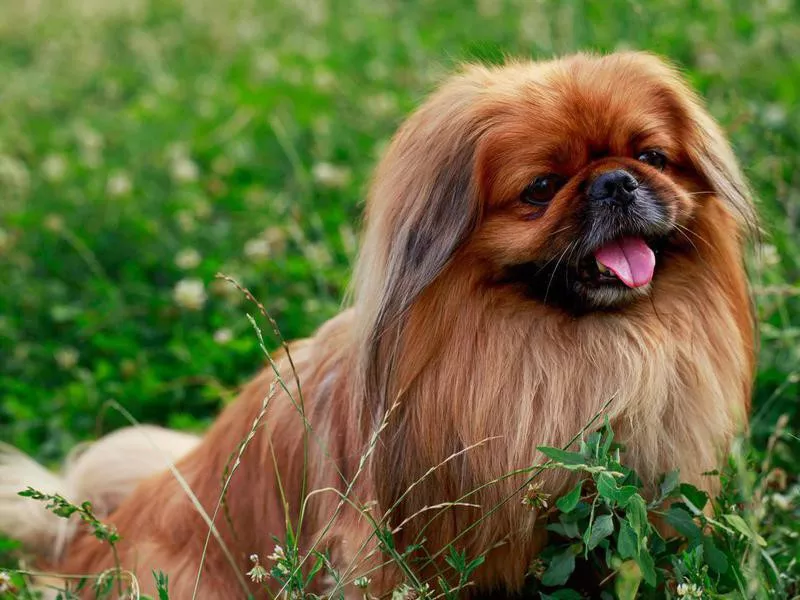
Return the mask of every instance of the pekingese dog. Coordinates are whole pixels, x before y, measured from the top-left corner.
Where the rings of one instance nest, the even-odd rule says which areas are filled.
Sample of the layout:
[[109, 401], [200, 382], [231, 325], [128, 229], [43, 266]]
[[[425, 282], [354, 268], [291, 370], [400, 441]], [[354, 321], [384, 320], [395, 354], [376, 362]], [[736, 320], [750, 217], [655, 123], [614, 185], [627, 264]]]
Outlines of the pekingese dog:
[[[107, 518], [120, 530], [119, 559], [151, 594], [152, 569], [169, 573], [171, 597], [231, 598], [257, 592], [260, 585], [244, 577], [257, 557], [264, 565], [291, 522], [301, 551], [324, 550], [341, 578], [328, 587], [361, 598], [352, 580], [368, 574], [370, 596], [383, 597], [403, 581], [403, 573], [379, 551], [374, 524], [394, 532], [394, 547], [403, 548], [422, 539], [432, 562], [420, 568], [419, 578], [452, 570], [437, 556], [453, 539], [471, 558], [486, 553], [469, 593], [520, 590], [529, 564], [544, 544], [544, 529], [518, 496], [521, 476], [501, 476], [542, 461], [537, 445], [565, 446], [604, 406], [629, 463], [650, 486], [665, 472], [679, 467], [683, 479], [714, 493], [714, 483], [702, 474], [720, 465], [733, 435], [746, 425], [754, 364], [754, 329], [742, 245], [757, 221], [747, 185], [722, 132], [674, 68], [648, 53], [622, 53], [603, 56], [581, 54], [544, 62], [519, 61], [496, 67], [470, 65], [446, 81], [400, 128], [377, 168], [367, 205], [365, 234], [354, 281], [353, 305], [275, 360], [279, 378], [267, 368], [220, 417], [198, 445], [176, 464], [185, 485], [169, 470], [145, 479]], [[81, 529], [51, 566], [58, 573], [96, 573], [114, 564], [109, 548]], [[545, 491], [558, 497], [571, 483], [565, 474], [549, 470], [539, 478]]]

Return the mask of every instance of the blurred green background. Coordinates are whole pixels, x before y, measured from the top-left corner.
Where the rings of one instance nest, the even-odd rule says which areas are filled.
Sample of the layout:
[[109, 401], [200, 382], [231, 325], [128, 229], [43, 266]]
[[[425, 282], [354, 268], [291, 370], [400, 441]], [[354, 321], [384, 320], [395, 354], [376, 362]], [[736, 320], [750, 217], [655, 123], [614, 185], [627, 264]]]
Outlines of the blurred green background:
[[[545, 57], [577, 50], [648, 49], [680, 64], [729, 134], [758, 195], [766, 233], [756, 245], [752, 266], [763, 343], [752, 422], [757, 457], [781, 413], [797, 425], [800, 319], [797, 230], [800, 219], [800, 111], [800, 5], [791, 0], [744, 3], [715, 0], [517, 2], [433, 0], [308, 0], [286, 1], [135, 0], [9, 1], [0, 2], [0, 437], [49, 462], [57, 460], [72, 445], [125, 423], [119, 413], [102, 408], [113, 398], [143, 421], [201, 430], [263, 362], [241, 293], [214, 277], [219, 270], [238, 279], [272, 310], [286, 339], [306, 335], [339, 309], [356, 249], [364, 191], [377, 157], [401, 119], [461, 60], [503, 61], [504, 55]], [[776, 444], [774, 463], [794, 473], [800, 453], [790, 436]]]

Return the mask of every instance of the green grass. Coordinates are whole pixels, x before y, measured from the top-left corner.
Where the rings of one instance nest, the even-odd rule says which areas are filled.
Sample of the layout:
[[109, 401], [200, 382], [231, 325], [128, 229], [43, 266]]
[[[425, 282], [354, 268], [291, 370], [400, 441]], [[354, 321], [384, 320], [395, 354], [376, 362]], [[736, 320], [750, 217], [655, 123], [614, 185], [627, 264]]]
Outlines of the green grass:
[[[400, 121], [453, 65], [466, 58], [500, 62], [505, 54], [540, 57], [577, 50], [648, 49], [668, 56], [682, 66], [728, 132], [757, 194], [766, 233], [751, 261], [762, 339], [752, 421], [752, 446], [743, 458], [748, 489], [756, 489], [775, 468], [788, 473], [787, 486], [769, 487], [760, 520], [769, 543], [782, 544], [781, 568], [797, 581], [800, 557], [797, 466], [800, 381], [800, 111], [800, 4], [795, 0], [747, 3], [680, 0], [641, 2], [620, 0], [479, 2], [374, 0], [279, 2], [187, 0], [44, 0], [40, 3], [0, 2], [0, 436], [47, 463], [58, 461], [72, 445], [124, 424], [124, 418], [105, 406], [114, 398], [139, 420], [190, 429], [203, 429], [263, 361], [239, 292], [213, 276], [218, 270], [235, 276], [272, 310], [286, 339], [307, 335], [339, 309], [354, 255], [365, 187], [377, 155]], [[777, 438], [765, 468], [766, 444], [784, 413], [790, 430]], [[770, 509], [774, 494], [795, 504], [784, 512]]]

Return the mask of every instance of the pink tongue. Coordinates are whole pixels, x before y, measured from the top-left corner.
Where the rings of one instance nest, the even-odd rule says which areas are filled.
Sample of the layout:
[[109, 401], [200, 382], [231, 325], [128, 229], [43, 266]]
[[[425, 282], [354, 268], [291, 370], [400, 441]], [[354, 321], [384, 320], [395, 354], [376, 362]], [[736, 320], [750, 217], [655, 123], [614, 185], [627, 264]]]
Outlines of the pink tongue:
[[599, 262], [609, 269], [627, 286], [633, 288], [643, 286], [649, 283], [652, 279], [655, 265], [655, 256], [651, 248], [640, 238], [623, 238], [609, 243], [595, 251], [594, 256]]

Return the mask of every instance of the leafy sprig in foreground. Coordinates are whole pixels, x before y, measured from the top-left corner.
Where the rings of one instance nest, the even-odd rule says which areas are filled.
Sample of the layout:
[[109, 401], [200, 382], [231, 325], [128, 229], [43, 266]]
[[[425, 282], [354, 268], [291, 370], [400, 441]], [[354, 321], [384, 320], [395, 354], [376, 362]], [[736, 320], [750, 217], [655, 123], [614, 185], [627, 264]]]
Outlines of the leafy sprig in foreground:
[[[783, 592], [780, 575], [772, 567], [771, 558], [762, 550], [766, 544], [727, 492], [712, 502], [707, 493], [690, 484], [681, 482], [677, 470], [666, 474], [657, 489], [648, 493], [634, 471], [623, 464], [620, 457], [621, 447], [615, 443], [612, 427], [606, 422], [605, 426], [582, 441], [577, 452], [547, 447], [538, 448], [552, 461], [548, 466], [578, 473], [581, 479], [550, 508], [547, 529], [554, 535], [547, 547], [532, 565], [530, 589], [539, 593], [543, 599], [572, 599], [601, 594], [606, 598], [688, 598], [773, 597]], [[541, 507], [546, 503], [534, 488], [522, 502]], [[762, 581], [761, 589], [748, 588], [748, 581]], [[754, 568], [764, 572], [765, 577], [752, 578]], [[720, 473], [708, 473], [708, 478], [719, 477]]]

